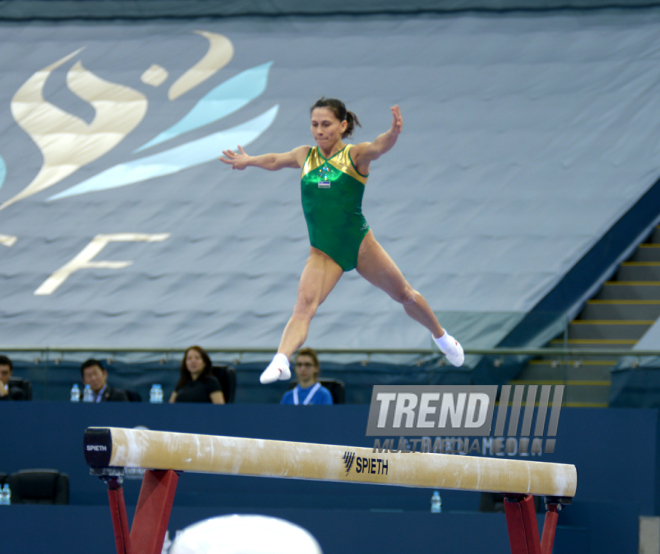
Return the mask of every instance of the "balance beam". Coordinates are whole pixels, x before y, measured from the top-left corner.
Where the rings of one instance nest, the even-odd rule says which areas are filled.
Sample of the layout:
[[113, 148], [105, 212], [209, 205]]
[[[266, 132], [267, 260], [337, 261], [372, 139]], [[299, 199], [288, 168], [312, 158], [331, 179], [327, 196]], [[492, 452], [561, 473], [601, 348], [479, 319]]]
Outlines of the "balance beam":
[[369, 483], [398, 486], [492, 492], [526, 495], [538, 495], [568, 499], [576, 495], [577, 473], [575, 465], [492, 458], [429, 453], [378, 453], [368, 448], [180, 433], [118, 428], [93, 428], [86, 429], [84, 437], [85, 459], [91, 468], [124, 467], [163, 470], [345, 482]]

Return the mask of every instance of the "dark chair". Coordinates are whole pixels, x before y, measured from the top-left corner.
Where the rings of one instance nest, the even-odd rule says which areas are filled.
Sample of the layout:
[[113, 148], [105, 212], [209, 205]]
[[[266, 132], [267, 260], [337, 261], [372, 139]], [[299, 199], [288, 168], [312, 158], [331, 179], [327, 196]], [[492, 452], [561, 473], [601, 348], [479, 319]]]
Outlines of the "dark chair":
[[[328, 389], [332, 396], [333, 400], [333, 404], [345, 404], [345, 385], [343, 381], [334, 379], [328, 379], [320, 378], [319, 381], [321, 385]], [[292, 389], [298, 384], [297, 382], [293, 382], [289, 384], [288, 390]]]
[[11, 491], [11, 504], [69, 504], [69, 480], [68, 475], [52, 469], [29, 469], [19, 471], [10, 475], [8, 481]]
[[128, 397], [128, 400], [132, 402], [141, 402], [142, 400], [141, 395], [137, 392], [132, 390], [126, 389], [124, 389]]
[[234, 402], [236, 387], [236, 374], [235, 369], [228, 366], [213, 366], [211, 372], [219, 381], [224, 395], [225, 403], [232, 403]]
[[18, 377], [11, 377], [8, 384], [9, 389], [12, 396], [12, 400], [32, 400], [32, 386], [29, 380]]
[[345, 404], [345, 385], [343, 381], [334, 379], [325, 379], [321, 378], [319, 381], [321, 385], [327, 388], [330, 392], [332, 396], [334, 404]]

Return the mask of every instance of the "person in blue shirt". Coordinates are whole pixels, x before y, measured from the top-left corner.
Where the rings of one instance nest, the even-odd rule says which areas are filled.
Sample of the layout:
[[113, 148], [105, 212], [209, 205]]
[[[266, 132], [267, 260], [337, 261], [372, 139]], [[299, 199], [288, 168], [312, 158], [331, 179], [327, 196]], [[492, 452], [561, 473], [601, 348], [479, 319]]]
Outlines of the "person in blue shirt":
[[320, 371], [318, 358], [316, 352], [310, 348], [304, 348], [299, 351], [296, 358], [295, 371], [299, 383], [293, 389], [286, 392], [281, 400], [281, 404], [306, 405], [314, 404], [312, 405], [333, 404], [332, 396], [329, 390], [321, 385], [318, 380]]

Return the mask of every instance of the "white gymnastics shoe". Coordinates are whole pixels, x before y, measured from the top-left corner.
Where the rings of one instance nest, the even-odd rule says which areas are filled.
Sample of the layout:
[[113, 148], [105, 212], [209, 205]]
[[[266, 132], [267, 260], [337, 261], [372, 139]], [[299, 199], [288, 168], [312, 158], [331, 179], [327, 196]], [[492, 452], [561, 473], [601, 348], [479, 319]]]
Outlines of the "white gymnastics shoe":
[[454, 366], [459, 367], [463, 365], [464, 361], [464, 352], [462, 347], [458, 341], [451, 336], [446, 331], [441, 337], [437, 338], [433, 337], [433, 339], [450, 363]]
[[291, 376], [289, 361], [286, 355], [282, 353], [278, 353], [274, 357], [270, 364], [268, 366], [262, 373], [260, 377], [260, 382], [263, 384], [269, 384], [277, 381], [278, 380], [289, 380]]

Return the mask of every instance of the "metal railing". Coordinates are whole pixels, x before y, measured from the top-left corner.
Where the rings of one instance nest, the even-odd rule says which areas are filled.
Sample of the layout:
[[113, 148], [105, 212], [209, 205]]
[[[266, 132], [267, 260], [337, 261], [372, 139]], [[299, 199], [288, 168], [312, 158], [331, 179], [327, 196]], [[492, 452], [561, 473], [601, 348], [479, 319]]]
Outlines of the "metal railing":
[[[611, 402], [610, 392], [620, 394], [619, 386], [611, 390], [610, 383], [617, 380], [619, 384], [643, 375], [636, 370], [660, 368], [660, 350], [553, 348], [466, 348], [466, 365], [461, 368], [451, 367], [437, 349], [395, 349], [317, 348], [325, 377], [342, 379], [355, 398], [350, 402], [365, 403], [371, 396], [371, 387], [376, 384], [425, 384], [498, 382], [517, 385], [562, 384], [567, 387], [563, 405], [574, 407], [607, 407]], [[57, 346], [40, 347], [30, 346], [0, 347], [0, 352], [14, 359], [17, 375], [31, 381], [35, 388], [35, 399], [66, 400], [72, 382], [79, 380], [79, 363], [88, 358], [102, 359], [112, 369], [112, 379], [119, 387], [139, 389], [144, 398], [152, 381], [172, 387], [178, 378], [178, 370], [185, 348]], [[214, 362], [233, 365], [241, 375], [241, 392], [244, 398], [260, 402], [277, 402], [281, 394], [259, 385], [258, 376], [276, 348], [230, 348], [207, 348]]]
[[[607, 349], [557, 348], [499, 348], [483, 349], [465, 348], [465, 355], [504, 355], [527, 356], [555, 356], [559, 355], [586, 356], [638, 356], [642, 357], [655, 356], [660, 356], [660, 350]], [[132, 353], [149, 353], [162, 354], [183, 353], [187, 347], [174, 347], [170, 348], [152, 347], [114, 347], [110, 348], [99, 346], [48, 346], [44, 347], [28, 346], [0, 346], [0, 352], [60, 352], [64, 353], [83, 352]], [[439, 350], [418, 348], [408, 349], [358, 348], [315, 348], [316, 353], [325, 354], [412, 355], [417, 354], [423, 356], [441, 355]], [[271, 354], [277, 351], [277, 347], [268, 348], [238, 347], [227, 348], [221, 347], [205, 347], [206, 352], [212, 353]]]

